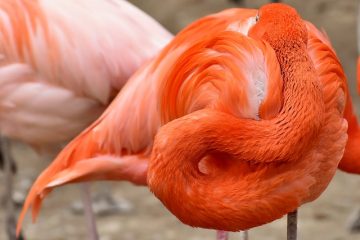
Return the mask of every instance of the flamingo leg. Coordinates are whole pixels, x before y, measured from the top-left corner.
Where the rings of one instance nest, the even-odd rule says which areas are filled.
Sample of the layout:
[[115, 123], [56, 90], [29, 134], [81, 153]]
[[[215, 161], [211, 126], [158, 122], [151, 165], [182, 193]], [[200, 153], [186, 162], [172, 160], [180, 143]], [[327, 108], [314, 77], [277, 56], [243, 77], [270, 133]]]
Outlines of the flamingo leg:
[[287, 218], [287, 240], [297, 240], [297, 210], [293, 211], [295, 212], [288, 213]]
[[97, 194], [94, 198], [94, 202], [97, 202], [97, 207], [98, 207], [95, 211], [95, 213], [99, 216], [103, 216], [120, 213], [125, 213], [129, 212], [133, 209], [133, 205], [128, 201], [125, 199], [115, 200], [111, 192], [111, 189], [110, 182], [105, 182], [107, 183], [102, 183], [102, 185], [108, 184], [108, 186], [103, 187], [98, 190]]
[[351, 233], [359, 233], [360, 231], [360, 209], [357, 209], [357, 210], [353, 212], [353, 213], [350, 217], [349, 222], [349, 226], [348, 228]]
[[[130, 212], [133, 208], [133, 206], [130, 202], [125, 199], [121, 199], [120, 201], [114, 199], [111, 193], [111, 186], [105, 186], [110, 183], [103, 182], [101, 188], [97, 189], [96, 194], [92, 196], [92, 208], [95, 215], [99, 217], [113, 215], [119, 213], [126, 213]], [[84, 206], [83, 201], [79, 202], [77, 201], [72, 204], [71, 209], [74, 214], [84, 214]]]
[[89, 183], [85, 183], [81, 185], [81, 186], [84, 208], [85, 217], [87, 226], [88, 234], [88, 239], [91, 240], [98, 240], [99, 238], [97, 229], [95, 216], [92, 207], [92, 203], [90, 191], [90, 185]]
[[216, 240], [228, 240], [229, 235], [227, 231], [217, 230], [217, 235]]
[[249, 235], [247, 230], [243, 231], [241, 231], [240, 234], [240, 240], [249, 240]]
[[[229, 236], [229, 233], [227, 231], [223, 231], [219, 230], [217, 232], [217, 238], [215, 239], [220, 240], [228, 240]], [[246, 229], [245, 231], [241, 231], [240, 234], [240, 240], [247, 240], [249, 239], [248, 235], [248, 231]]]
[[[4, 164], [5, 181], [6, 187], [5, 193], [6, 215], [6, 220], [5, 222], [7, 235], [9, 240], [16, 240], [16, 232], [15, 234], [16, 225], [15, 208], [13, 200], [13, 161], [10, 154], [9, 147], [9, 141], [5, 137], [1, 136], [0, 143], [1, 141], [1, 153], [3, 158]], [[20, 239], [23, 237], [21, 236], [18, 238]]]

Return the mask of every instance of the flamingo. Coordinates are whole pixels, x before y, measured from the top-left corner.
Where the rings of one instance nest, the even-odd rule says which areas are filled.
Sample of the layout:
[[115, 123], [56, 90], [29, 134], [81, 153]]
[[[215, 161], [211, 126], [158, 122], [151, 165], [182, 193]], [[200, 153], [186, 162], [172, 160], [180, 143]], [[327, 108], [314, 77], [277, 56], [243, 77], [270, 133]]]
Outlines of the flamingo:
[[[0, 132], [3, 137], [19, 140], [30, 145], [41, 154], [58, 150], [61, 145], [74, 137], [94, 121], [104, 110], [134, 71], [151, 58], [172, 38], [171, 34], [150, 17], [126, 1], [120, 0], [57, 0], [0, 0], [0, 32]], [[11, 171], [7, 170], [8, 187], [8, 221], [13, 222], [11, 199]], [[5, 169], [10, 161], [6, 140], [2, 139], [4, 159], [9, 159], [4, 163]], [[9, 227], [10, 236], [14, 235], [16, 222], [13, 227]]]
[[[339, 169], [348, 173], [355, 174], [360, 174], [360, 162], [359, 158], [360, 154], [359, 148], [360, 136], [360, 127], [355, 113], [352, 113], [352, 111], [348, 111], [350, 112], [349, 116], [351, 117], [351, 123], [349, 123], [349, 130], [348, 132], [349, 136], [349, 140], [347, 144], [343, 159], [342, 160], [339, 165]], [[349, 228], [351, 232], [360, 232], [360, 211], [358, 210], [351, 216]], [[357, 60], [357, 89], [359, 95], [360, 93], [360, 56]], [[360, 43], [359, 39], [358, 41], [359, 45]]]
[[[345, 115], [348, 122], [348, 141], [345, 150], [344, 155], [339, 164], [338, 168], [343, 171], [348, 173], [355, 174], [360, 174], [360, 163], [359, 159], [360, 153], [359, 147], [360, 137], [360, 128], [358, 122], [357, 117], [353, 109], [353, 106], [350, 97], [349, 97], [347, 106], [345, 110]], [[360, 212], [356, 211], [354, 215], [351, 216], [349, 230], [352, 232], [358, 232], [360, 228]], [[357, 80], [358, 92], [360, 95], [360, 56], [357, 61]]]
[[[360, 139], [360, 128], [358, 122], [357, 117], [354, 111], [352, 102], [349, 96], [348, 101], [345, 111], [345, 116], [348, 122], [348, 136], [349, 138], [345, 150], [344, 155], [342, 159], [339, 164], [339, 169], [345, 172], [353, 174], [360, 174], [360, 159], [359, 161], [360, 151], [359, 147]], [[350, 223], [350, 231], [354, 232], [359, 231], [360, 223], [360, 215], [358, 211], [357, 211]], [[357, 46], [358, 54], [360, 54], [360, 5], [358, 5], [357, 24]], [[360, 56], [357, 61], [357, 90], [360, 95]]]
[[[345, 115], [348, 121], [348, 131], [349, 139], [347, 143], [343, 158], [339, 164], [339, 169], [346, 172], [356, 174], [360, 174], [360, 163], [359, 159], [360, 153], [359, 145], [360, 137], [360, 130], [355, 112], [354, 112], [350, 97], [349, 98], [349, 103], [345, 111]], [[360, 5], [358, 5], [358, 11], [357, 18], [358, 16], [357, 23], [358, 21], [357, 28], [357, 40], [358, 38], [357, 45], [358, 52], [360, 55]], [[357, 90], [360, 95], [360, 56], [357, 61]]]
[[[352, 174], [360, 174], [360, 163], [359, 159], [360, 153], [359, 147], [360, 135], [360, 129], [357, 118], [350, 96], [350, 94], [348, 94], [347, 104], [346, 105], [344, 115], [348, 123], [348, 139], [343, 157], [339, 163], [338, 168], [343, 171]], [[360, 216], [359, 212], [356, 212], [356, 215], [353, 216], [350, 223], [350, 231], [356, 232], [359, 231], [360, 223]], [[360, 56], [357, 61], [357, 76], [358, 92], [360, 95]]]
[[[126, 181], [147, 186], [180, 221], [191, 226], [228, 231], [246, 230], [272, 221], [292, 212], [290, 220], [296, 220], [296, 209], [305, 203], [315, 200], [325, 189], [333, 177], [344, 150], [347, 139], [347, 122], [343, 117], [347, 94], [346, 80], [341, 65], [326, 36], [308, 22], [302, 20], [295, 9], [283, 4], [268, 4], [259, 9], [230, 9], [201, 19], [182, 30], [158, 56], [136, 72], [103, 114], [90, 126], [67, 145], [45, 171], [41, 173], [31, 188], [20, 215], [17, 228], [19, 233], [27, 210], [31, 207], [33, 219], [37, 218], [43, 199], [55, 188], [66, 184], [100, 180]], [[289, 239], [296, 239], [295, 224], [290, 224]]]

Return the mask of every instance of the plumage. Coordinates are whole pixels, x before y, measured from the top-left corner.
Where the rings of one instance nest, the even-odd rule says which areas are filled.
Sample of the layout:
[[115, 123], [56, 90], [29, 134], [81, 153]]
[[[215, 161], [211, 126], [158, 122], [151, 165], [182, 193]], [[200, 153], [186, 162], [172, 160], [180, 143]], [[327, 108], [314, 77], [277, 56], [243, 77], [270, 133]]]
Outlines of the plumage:
[[[67, 142], [83, 130], [100, 115], [136, 69], [150, 60], [173, 36], [150, 17], [124, 0], [0, 0], [0, 127], [2, 151], [0, 161], [0, 166], [15, 166], [14, 162], [9, 163], [10, 158], [5, 138], [19, 140], [30, 145], [41, 154], [47, 153], [54, 154]], [[9, 168], [5, 167], [5, 182], [7, 190], [7, 227], [9, 238], [13, 239], [15, 230], [12, 191], [12, 178]]]
[[[353, 109], [353, 105], [351, 101], [350, 95], [348, 95], [347, 104], [345, 111], [345, 116], [348, 122], [348, 133], [349, 137], [343, 157], [339, 165], [339, 169], [340, 169], [349, 173], [360, 174], [360, 158], [359, 160], [360, 152], [359, 144], [360, 142], [360, 130], [357, 118], [355, 113]], [[357, 64], [357, 77], [358, 91], [360, 94], [360, 57]]]
[[[170, 44], [155, 58], [134, 75], [100, 118], [70, 143], [38, 178], [30, 191], [19, 220], [18, 230], [27, 210], [31, 206], [34, 219], [39, 212], [42, 200], [55, 187], [69, 183], [93, 180], [126, 180], [141, 184], [149, 184], [150, 188], [172, 213], [185, 223], [194, 226], [236, 231], [264, 224], [294, 210], [302, 204], [316, 199], [329, 183], [342, 156], [347, 138], [347, 124], [343, 117], [345, 102], [347, 96], [346, 81], [342, 68], [326, 36], [315, 28], [311, 23], [304, 22], [307, 29], [295, 41], [307, 41], [307, 46], [302, 42], [300, 47], [287, 52], [291, 59], [305, 63], [295, 67], [286, 61], [274, 46], [286, 45], [293, 35], [286, 36], [278, 43], [256, 38], [262, 28], [255, 30], [257, 10], [231, 9], [198, 20], [180, 32]], [[290, 91], [293, 85], [303, 91]], [[290, 8], [279, 5], [285, 12]], [[299, 77], [293, 81], [292, 75]]]
[[64, 0], [16, 0], [12, 1], [2, 0], [0, 5], [0, 130], [2, 134], [10, 138], [21, 140], [40, 149], [48, 147], [70, 140], [100, 115], [134, 71], [151, 58], [173, 37], [154, 20], [135, 7], [123, 0], [82, 0], [78, 1]]

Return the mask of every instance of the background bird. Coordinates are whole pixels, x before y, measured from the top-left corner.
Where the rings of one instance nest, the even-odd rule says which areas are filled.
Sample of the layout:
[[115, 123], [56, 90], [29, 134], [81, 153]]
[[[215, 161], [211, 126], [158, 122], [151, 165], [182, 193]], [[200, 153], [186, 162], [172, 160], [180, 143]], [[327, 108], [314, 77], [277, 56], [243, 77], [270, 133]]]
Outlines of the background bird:
[[[360, 139], [360, 131], [356, 114], [354, 107], [349, 96], [348, 100], [349, 104], [345, 110], [345, 114], [348, 121], [348, 132], [349, 138], [346, 147], [343, 158], [339, 164], [339, 169], [344, 171], [350, 173], [360, 174], [360, 151], [359, 147]], [[360, 55], [360, 6], [358, 3], [357, 18], [357, 51]], [[357, 65], [357, 88], [359, 94], [360, 92], [360, 58], [358, 58]]]
[[[150, 59], [171, 39], [172, 35], [151, 18], [135, 7], [125, 1], [96, 0], [64, 1], [42, 0], [37, 1], [25, 0], [17, 0], [11, 1], [1, 0], [0, 5], [1, 12], [0, 21], [1, 34], [0, 41], [0, 132], [3, 137], [2, 141], [4, 158], [10, 160], [6, 138], [19, 140], [30, 145], [42, 155], [55, 152], [60, 149], [61, 145], [75, 136], [101, 114], [130, 76], [140, 65]], [[11, 175], [8, 171], [8, 198], [12, 196]], [[8, 202], [9, 218], [13, 209], [10, 198]], [[10, 225], [8, 232], [15, 231]]]
[[[360, 152], [359, 148], [360, 138], [360, 130], [356, 113], [352, 104], [350, 104], [344, 113], [349, 117], [347, 117], [349, 126], [348, 131], [349, 139], [347, 143], [343, 158], [339, 165], [339, 169], [340, 169], [348, 173], [356, 174], [360, 174]], [[358, 233], [360, 230], [360, 210], [355, 210], [351, 215], [349, 223], [349, 228], [350, 232], [354, 233]], [[357, 16], [357, 50], [358, 56], [360, 53], [360, 5], [358, 5]], [[360, 95], [360, 58], [358, 58], [357, 63], [357, 90]]]
[[[355, 114], [353, 114], [351, 119], [349, 122], [349, 134], [350, 138], [346, 146], [352, 150], [345, 152], [343, 160], [340, 162], [339, 167], [342, 170], [346, 172], [356, 174], [360, 174], [360, 152], [359, 148], [360, 144], [360, 128]], [[360, 233], [360, 210], [358, 209], [351, 214], [349, 222], [349, 228], [350, 232], [355, 233]], [[357, 86], [358, 92], [360, 95], [360, 58], [358, 58], [357, 63]]]
[[[275, 54], [271, 47], [246, 38], [249, 29], [256, 21], [256, 10], [234, 9], [210, 16], [191, 25], [179, 34], [173, 42], [152, 62], [135, 74], [107, 111], [90, 127], [82, 133], [65, 148], [48, 169], [39, 176], [27, 199], [20, 220], [20, 224], [28, 207], [32, 207], [35, 218], [40, 208], [42, 199], [55, 187], [69, 183], [93, 180], [127, 180], [139, 184], [146, 184], [146, 175], [149, 174], [153, 189], [159, 196], [155, 183], [159, 183], [159, 188], [167, 189], [167, 182], [152, 181], [156, 173], [148, 173], [147, 168], [154, 137], [162, 125], [169, 122], [179, 123], [178, 129], [181, 130], [181, 116], [190, 121], [206, 117], [207, 108], [219, 109], [230, 119], [234, 118], [271, 119], [276, 116], [281, 108], [283, 98], [280, 67]], [[259, 174], [273, 174], [275, 187], [284, 185], [284, 191], [279, 198], [286, 195], [285, 205], [277, 205], [279, 212], [273, 210], [259, 222], [251, 224], [262, 224], [295, 209], [302, 203], [316, 198], [324, 189], [333, 175], [346, 141], [346, 126], [342, 117], [342, 111], [346, 89], [345, 79], [337, 58], [325, 36], [310, 24], [306, 24], [310, 32], [308, 53], [322, 83], [328, 87], [324, 90], [326, 113], [324, 117], [325, 128], [320, 131], [320, 138], [329, 132], [325, 129], [333, 127], [327, 142], [334, 147], [320, 152], [317, 161], [307, 161], [313, 158], [311, 150], [308, 157], [296, 164], [292, 162], [278, 172], [270, 167], [268, 171], [259, 169]], [[212, 162], [210, 157], [208, 164], [200, 167], [204, 174], [221, 173], [222, 164], [216, 167], [216, 161]], [[164, 138], [158, 137], [157, 148], [163, 150], [158, 144], [170, 147], [174, 146]], [[245, 161], [243, 174], [250, 174], [251, 166], [247, 169]], [[320, 178], [318, 172], [319, 168], [327, 169]], [[162, 199], [170, 209], [174, 211], [166, 200]], [[254, 226], [250, 225], [242, 225], [241, 229]], [[192, 113], [201, 115], [191, 117]], [[326, 161], [330, 154], [332, 160]], [[285, 187], [292, 182], [292, 187]], [[255, 163], [254, 171], [258, 169]], [[177, 173], [176, 167], [172, 172]], [[161, 129], [162, 134], [167, 132]], [[141, 101], [138, 96], [143, 96]]]

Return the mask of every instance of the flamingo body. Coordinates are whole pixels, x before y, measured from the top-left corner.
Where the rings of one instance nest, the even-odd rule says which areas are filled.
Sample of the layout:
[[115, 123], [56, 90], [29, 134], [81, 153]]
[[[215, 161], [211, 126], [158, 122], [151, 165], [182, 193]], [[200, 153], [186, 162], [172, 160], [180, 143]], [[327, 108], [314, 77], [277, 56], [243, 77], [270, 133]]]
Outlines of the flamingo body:
[[[300, 56], [304, 64], [295, 67], [281, 58], [279, 43], [261, 39], [262, 28], [257, 26], [256, 18], [257, 10], [231, 9], [201, 19], [182, 30], [161, 53], [133, 76], [101, 117], [69, 144], [37, 179], [28, 196], [19, 221], [18, 230], [28, 208], [32, 207], [34, 219], [38, 213], [43, 199], [53, 188], [70, 183], [94, 180], [127, 180], [139, 184], [147, 184], [164, 205], [182, 221], [192, 226], [234, 231], [251, 228], [274, 220], [319, 196], [332, 178], [343, 153], [347, 138], [347, 124], [343, 117], [346, 94], [346, 80], [341, 66], [327, 38], [312, 25], [290, 14], [303, 27], [301, 37], [296, 38], [302, 48], [287, 52], [295, 62]], [[312, 91], [289, 92], [293, 84], [305, 89], [311, 87]], [[281, 43], [286, 44], [293, 36], [285, 36]], [[291, 74], [298, 76], [300, 81], [292, 81]], [[279, 4], [280, 10], [289, 11], [288, 7]], [[278, 116], [285, 116], [280, 122]]]
[[156, 22], [144, 13], [125, 1], [95, 0], [83, 0], [77, 1], [65, 0], [16, 0], [12, 1], [2, 0], [0, 4], [0, 55], [0, 130], [3, 135], [13, 139], [17, 139], [43, 149], [70, 140], [99, 116], [135, 70], [143, 63], [150, 59], [173, 37]]

